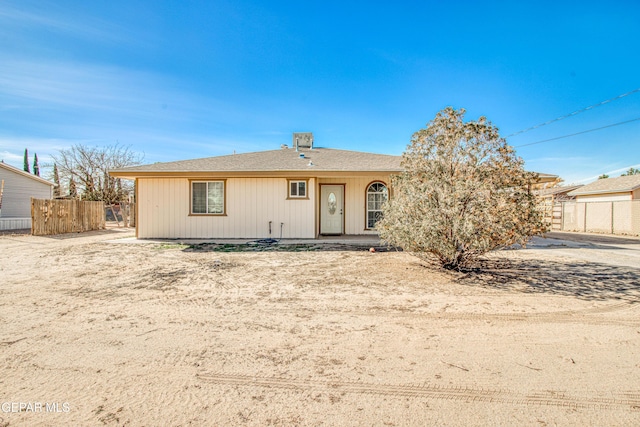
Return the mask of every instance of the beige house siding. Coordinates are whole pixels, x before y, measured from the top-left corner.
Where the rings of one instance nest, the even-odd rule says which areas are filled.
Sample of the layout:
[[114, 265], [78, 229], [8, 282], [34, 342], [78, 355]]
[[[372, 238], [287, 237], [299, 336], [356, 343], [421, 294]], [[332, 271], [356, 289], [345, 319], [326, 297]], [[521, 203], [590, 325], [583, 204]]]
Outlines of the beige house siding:
[[576, 201], [581, 202], [603, 202], [620, 201], [624, 201], [631, 200], [631, 192], [622, 192], [618, 193], [601, 194], [587, 195], [580, 195], [576, 196]]
[[[373, 234], [377, 234], [375, 230], [367, 230], [365, 226], [366, 224], [366, 191], [368, 186], [373, 182], [384, 182], [389, 189], [390, 183], [390, 175], [373, 175], [369, 176], [352, 178], [318, 178], [318, 184], [345, 184], [345, 200], [344, 213], [345, 217], [344, 222], [345, 234], [352, 235]], [[319, 216], [319, 206], [318, 208], [318, 218]]]
[[[269, 238], [269, 221], [272, 221], [272, 237], [280, 238], [280, 224], [283, 223], [282, 238], [312, 238], [316, 236], [314, 220], [315, 204], [315, 179], [309, 179], [309, 199], [287, 200], [287, 178], [230, 178], [226, 180], [226, 203], [224, 216], [190, 215], [190, 181], [186, 178], [138, 178], [137, 183], [138, 219], [138, 238]], [[219, 178], [208, 178], [204, 177], [197, 180], [216, 180]]]
[[637, 200], [640, 199], [640, 188], [635, 190], [634, 190], [632, 194], [633, 194], [632, 197], [633, 200]]
[[[316, 238], [319, 232], [320, 207], [317, 198], [321, 184], [343, 184], [345, 189], [344, 212], [344, 232], [351, 235], [376, 234], [375, 230], [365, 230], [366, 218], [365, 204], [367, 186], [373, 182], [384, 182], [387, 186], [391, 183], [389, 175], [373, 175], [349, 178], [299, 178], [308, 180], [308, 199], [288, 199], [287, 178], [226, 178], [226, 192], [225, 215], [190, 215], [190, 178], [137, 178], [138, 238], [269, 238], [269, 220], [272, 225], [271, 237], [280, 238], [280, 223], [282, 223], [282, 238]], [[194, 180], [203, 181], [221, 179], [202, 177]]]

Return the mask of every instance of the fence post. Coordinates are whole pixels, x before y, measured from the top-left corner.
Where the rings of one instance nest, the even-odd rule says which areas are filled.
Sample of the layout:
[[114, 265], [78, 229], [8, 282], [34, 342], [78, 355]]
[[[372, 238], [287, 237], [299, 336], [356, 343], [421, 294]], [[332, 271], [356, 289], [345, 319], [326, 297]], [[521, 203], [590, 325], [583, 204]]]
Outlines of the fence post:
[[35, 223], [34, 210], [34, 199], [35, 198], [31, 197], [31, 219], [32, 217], [31, 224], [31, 234], [34, 235], [35, 235], [34, 230]]
[[584, 217], [583, 232], [587, 232], [587, 202], [584, 202]]
[[614, 234], [614, 203], [615, 202], [611, 201], [611, 221], [610, 234]]

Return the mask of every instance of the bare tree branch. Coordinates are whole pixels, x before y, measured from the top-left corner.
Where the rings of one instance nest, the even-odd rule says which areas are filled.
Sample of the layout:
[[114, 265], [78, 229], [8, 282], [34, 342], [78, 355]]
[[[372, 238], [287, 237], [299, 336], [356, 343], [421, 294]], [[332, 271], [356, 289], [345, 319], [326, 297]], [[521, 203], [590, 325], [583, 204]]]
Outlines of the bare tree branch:
[[[89, 200], [101, 200], [107, 203], [113, 203], [124, 200], [133, 187], [133, 183], [109, 177], [108, 170], [141, 164], [142, 155], [134, 152], [129, 148], [117, 144], [104, 147], [89, 147], [82, 144], [76, 144], [67, 149], [59, 150], [59, 154], [52, 156], [57, 167], [61, 182], [74, 182], [82, 199]], [[73, 195], [71, 187], [67, 194]]]

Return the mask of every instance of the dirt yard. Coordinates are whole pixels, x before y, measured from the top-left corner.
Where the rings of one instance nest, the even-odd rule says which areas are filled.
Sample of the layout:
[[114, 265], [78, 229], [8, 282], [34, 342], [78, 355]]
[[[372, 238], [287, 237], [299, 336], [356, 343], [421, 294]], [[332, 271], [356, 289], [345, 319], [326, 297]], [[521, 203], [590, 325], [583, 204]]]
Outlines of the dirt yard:
[[126, 234], [114, 230], [70, 236], [46, 237], [0, 235], [0, 426], [68, 425], [149, 426], [255, 425], [467, 426], [640, 425], [640, 247], [562, 242], [533, 244], [529, 249], [502, 251], [491, 256], [482, 275], [437, 271], [405, 253], [356, 250], [313, 250], [221, 252], [206, 246], [191, 247], [174, 243], [114, 244]]

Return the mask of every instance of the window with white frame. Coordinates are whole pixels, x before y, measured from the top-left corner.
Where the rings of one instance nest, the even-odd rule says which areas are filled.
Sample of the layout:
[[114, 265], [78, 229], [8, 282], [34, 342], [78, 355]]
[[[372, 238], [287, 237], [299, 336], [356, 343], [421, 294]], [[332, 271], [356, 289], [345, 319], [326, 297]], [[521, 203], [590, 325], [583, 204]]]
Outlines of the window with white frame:
[[191, 206], [191, 214], [198, 214], [221, 215], [225, 214], [225, 181], [222, 180], [218, 181], [192, 181], [191, 184], [192, 199]]
[[289, 195], [288, 193], [289, 198], [308, 198], [307, 189], [307, 180], [289, 180], [288, 183], [289, 191]]
[[388, 190], [386, 185], [381, 182], [374, 182], [369, 185], [367, 189], [367, 194], [366, 219], [367, 229], [374, 229], [377, 221], [382, 218], [382, 206], [388, 199]]

